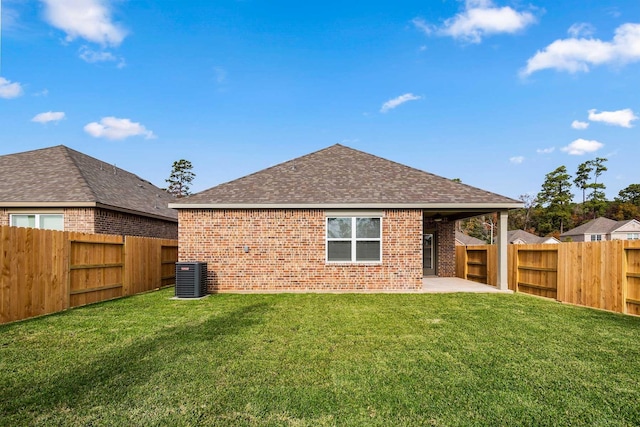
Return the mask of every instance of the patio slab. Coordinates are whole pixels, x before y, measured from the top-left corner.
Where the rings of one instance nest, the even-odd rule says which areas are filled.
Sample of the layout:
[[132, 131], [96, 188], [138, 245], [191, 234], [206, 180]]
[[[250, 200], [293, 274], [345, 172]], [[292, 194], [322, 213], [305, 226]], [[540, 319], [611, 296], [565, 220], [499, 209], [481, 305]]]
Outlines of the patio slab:
[[424, 277], [422, 293], [453, 293], [457, 292], [472, 293], [514, 293], [510, 290], [500, 290], [495, 287], [459, 278], [441, 277]]

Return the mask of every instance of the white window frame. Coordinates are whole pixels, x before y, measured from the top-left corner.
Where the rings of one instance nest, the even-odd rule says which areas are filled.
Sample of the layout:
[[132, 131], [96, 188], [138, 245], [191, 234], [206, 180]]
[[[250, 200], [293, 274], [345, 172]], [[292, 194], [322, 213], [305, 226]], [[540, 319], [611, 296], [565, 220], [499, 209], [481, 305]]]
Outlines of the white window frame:
[[594, 242], [598, 241], [602, 241], [603, 240], [602, 236], [603, 238], [602, 234], [594, 234], [590, 235], [590, 241]]
[[58, 213], [30, 213], [26, 212], [24, 213], [18, 213], [10, 214], [9, 224], [13, 227], [13, 218], [17, 216], [19, 217], [28, 216], [34, 216], [35, 220], [34, 221], [35, 223], [33, 228], [41, 229], [40, 224], [40, 220], [42, 216], [59, 216], [62, 220], [62, 229], [58, 230], [59, 229], [51, 229], [57, 231], [64, 231], [64, 214]]
[[[327, 214], [325, 217], [325, 262], [329, 264], [362, 264], [375, 265], [382, 264], [382, 252], [383, 240], [382, 242], [383, 219], [382, 215], [369, 215], [371, 214], [353, 215]], [[328, 221], [335, 218], [351, 218], [351, 238], [329, 238], [328, 233]], [[357, 219], [363, 219], [361, 218], [372, 219], [379, 219], [380, 229], [380, 237], [376, 238], [357, 238]], [[358, 261], [356, 257], [357, 247], [357, 242], [380, 242], [379, 260], [373, 261]], [[328, 254], [329, 250], [329, 243], [334, 241], [347, 241], [351, 242], [351, 260], [329, 260]]]
[[640, 240], [640, 233], [627, 233], [627, 240]]

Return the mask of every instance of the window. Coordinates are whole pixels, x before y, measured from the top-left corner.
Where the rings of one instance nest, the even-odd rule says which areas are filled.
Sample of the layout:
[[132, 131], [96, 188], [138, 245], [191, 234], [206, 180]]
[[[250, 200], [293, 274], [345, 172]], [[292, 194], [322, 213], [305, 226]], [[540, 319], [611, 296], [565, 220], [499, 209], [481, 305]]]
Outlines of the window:
[[332, 262], [381, 262], [381, 218], [377, 217], [329, 217], [327, 220], [327, 261]]
[[64, 222], [62, 214], [11, 214], [11, 226], [57, 230], [64, 231]]
[[596, 235], [591, 235], [590, 238], [591, 241], [602, 241], [602, 235], [600, 234], [594, 234]]
[[627, 236], [627, 240], [640, 240], [640, 233], [628, 233]]

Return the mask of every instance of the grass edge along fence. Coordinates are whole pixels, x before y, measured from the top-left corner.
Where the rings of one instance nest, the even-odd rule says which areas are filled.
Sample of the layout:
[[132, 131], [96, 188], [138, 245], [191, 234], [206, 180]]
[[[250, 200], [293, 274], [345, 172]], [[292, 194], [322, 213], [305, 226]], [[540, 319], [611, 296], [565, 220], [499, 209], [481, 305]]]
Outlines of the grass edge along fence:
[[177, 240], [127, 236], [92, 234], [0, 226], [0, 324], [56, 312], [83, 305], [144, 292], [174, 283], [177, 257]]
[[[520, 245], [514, 244], [508, 246], [508, 277], [509, 289], [516, 291], [553, 299], [562, 302], [627, 314], [640, 315], [640, 241], [613, 240], [597, 242], [578, 242], [554, 244]], [[483, 245], [479, 246], [456, 246], [456, 273], [458, 277], [495, 286], [497, 282], [496, 245]]]

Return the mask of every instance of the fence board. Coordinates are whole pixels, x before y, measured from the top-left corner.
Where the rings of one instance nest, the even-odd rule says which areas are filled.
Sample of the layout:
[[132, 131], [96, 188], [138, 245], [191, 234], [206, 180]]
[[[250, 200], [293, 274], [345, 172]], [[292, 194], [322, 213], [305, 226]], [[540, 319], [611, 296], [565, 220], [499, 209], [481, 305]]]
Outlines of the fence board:
[[[174, 283], [172, 271], [177, 260], [177, 241], [164, 239], [135, 238], [130, 248], [126, 248], [127, 258], [124, 254], [127, 241], [123, 242], [123, 236], [89, 234], [0, 226], [0, 324], [64, 310], [68, 308], [141, 292]], [[136, 279], [132, 287], [127, 281], [128, 276]], [[129, 289], [128, 294], [123, 291]]]
[[[615, 241], [562, 243], [555, 245], [509, 245], [508, 250], [508, 266], [509, 288], [513, 290], [549, 298], [568, 303], [619, 312], [640, 315], [640, 241]], [[497, 270], [497, 263], [492, 254], [498, 249], [494, 246], [457, 247], [456, 255], [461, 258], [468, 257], [470, 269], [482, 266], [481, 275], [486, 275], [490, 284], [494, 284], [493, 278]], [[465, 279], [462, 263], [457, 259], [457, 276]]]

